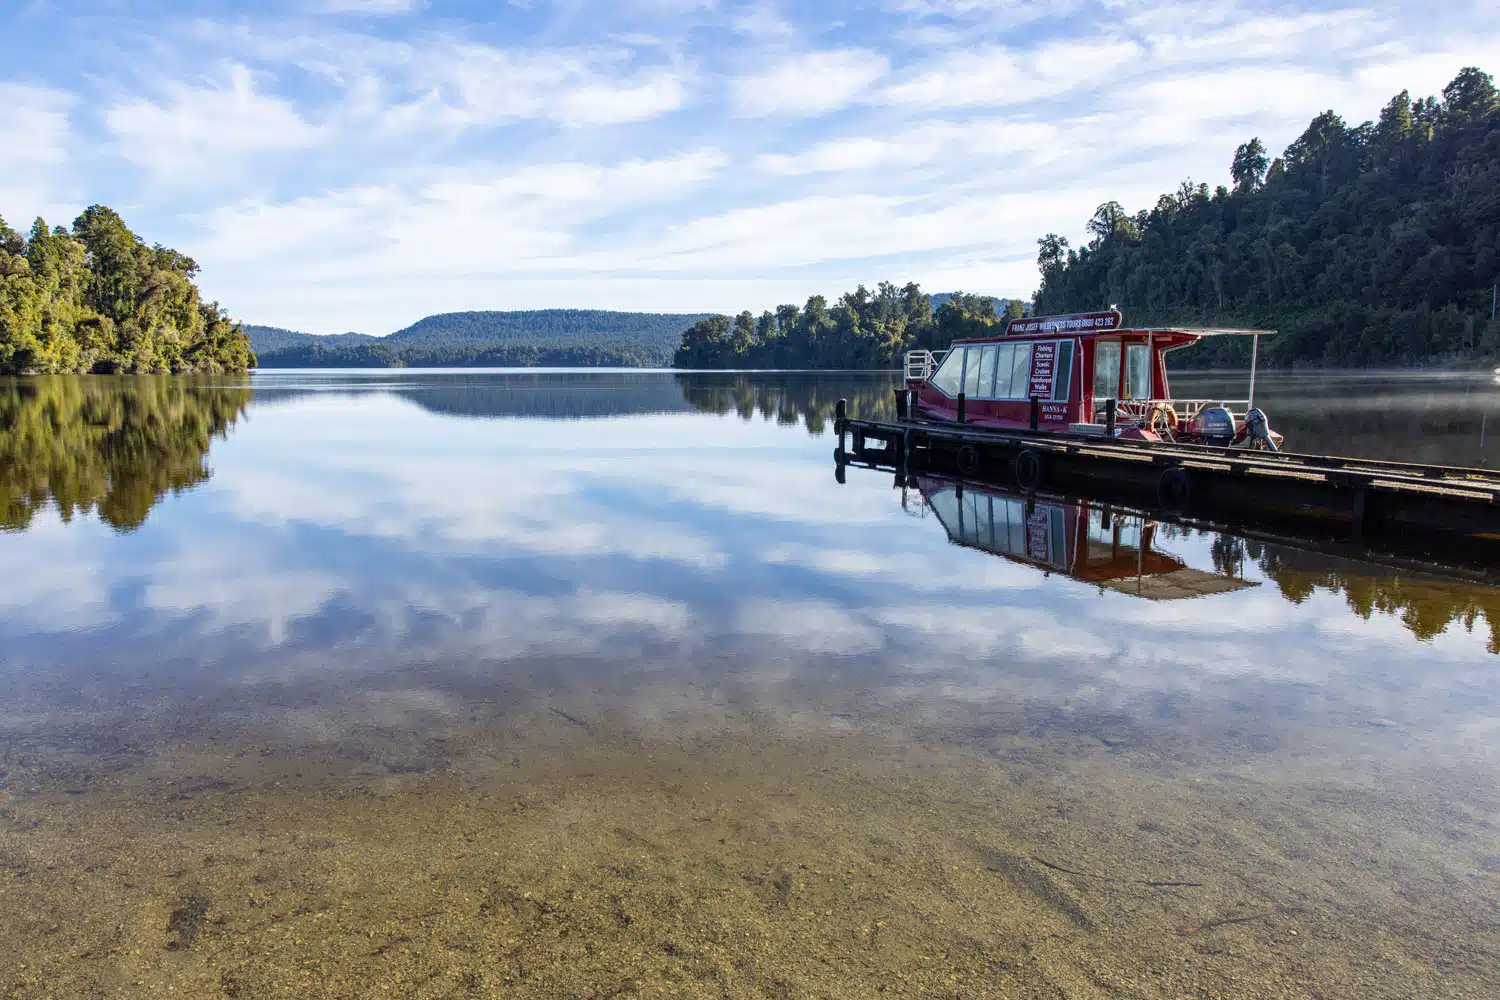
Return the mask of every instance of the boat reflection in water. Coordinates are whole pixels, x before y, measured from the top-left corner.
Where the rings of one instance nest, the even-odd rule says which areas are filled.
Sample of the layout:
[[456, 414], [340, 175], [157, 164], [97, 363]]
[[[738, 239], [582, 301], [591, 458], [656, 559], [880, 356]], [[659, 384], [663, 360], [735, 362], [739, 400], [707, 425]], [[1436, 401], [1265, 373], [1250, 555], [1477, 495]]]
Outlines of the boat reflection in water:
[[1013, 494], [988, 485], [982, 488], [937, 477], [915, 477], [915, 483], [926, 505], [943, 525], [953, 543], [987, 552], [1111, 590], [1154, 600], [1182, 599], [1236, 591], [1260, 585], [1237, 574], [1233, 563], [1222, 572], [1194, 568], [1174, 554], [1158, 548], [1162, 525], [1147, 516], [1105, 505], [1055, 497], [1036, 498]]

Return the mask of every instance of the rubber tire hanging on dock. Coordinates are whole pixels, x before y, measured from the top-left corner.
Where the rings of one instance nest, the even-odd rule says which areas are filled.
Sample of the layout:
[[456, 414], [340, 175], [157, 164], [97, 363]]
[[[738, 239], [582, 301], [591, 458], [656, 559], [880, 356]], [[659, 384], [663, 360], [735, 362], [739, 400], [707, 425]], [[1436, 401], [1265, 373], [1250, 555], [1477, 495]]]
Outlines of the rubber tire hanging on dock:
[[1158, 482], [1158, 502], [1163, 509], [1173, 512], [1185, 512], [1190, 508], [1192, 500], [1192, 477], [1188, 470], [1180, 466], [1172, 466], [1163, 470]]
[[979, 470], [979, 454], [975, 445], [966, 443], [959, 447], [956, 456], [957, 469], [964, 475], [973, 475]]
[[1042, 457], [1037, 451], [1028, 448], [1020, 451], [1013, 460], [1012, 467], [1014, 478], [1017, 486], [1024, 490], [1032, 490], [1040, 486], [1043, 478], [1043, 470]]

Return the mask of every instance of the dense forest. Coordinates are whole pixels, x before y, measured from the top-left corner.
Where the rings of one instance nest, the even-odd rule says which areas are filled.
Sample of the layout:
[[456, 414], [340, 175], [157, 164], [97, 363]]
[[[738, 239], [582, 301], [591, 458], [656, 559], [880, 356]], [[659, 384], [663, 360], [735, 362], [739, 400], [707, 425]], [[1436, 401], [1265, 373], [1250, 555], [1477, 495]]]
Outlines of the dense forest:
[[955, 337], [982, 335], [1022, 311], [1022, 303], [959, 292], [942, 294], [938, 308], [915, 282], [900, 286], [882, 281], [873, 292], [862, 285], [840, 297], [831, 307], [824, 296], [811, 296], [802, 308], [790, 303], [759, 314], [744, 310], [738, 316], [712, 315], [695, 323], [684, 332], [672, 364], [686, 369], [765, 368], [798, 369], [861, 369], [898, 367], [905, 351], [917, 348], [946, 348]]
[[[1258, 137], [1239, 147], [1230, 162], [1233, 188], [1184, 182], [1149, 209], [1130, 214], [1116, 201], [1100, 206], [1088, 224], [1089, 243], [1077, 249], [1053, 233], [1039, 240], [1042, 283], [1036, 297], [1037, 313], [1061, 313], [1120, 305], [1129, 323], [1211, 324], [1275, 328], [1281, 335], [1262, 342], [1262, 358], [1274, 364], [1340, 367], [1427, 364], [1483, 359], [1492, 364], [1500, 348], [1500, 322], [1492, 314], [1495, 282], [1500, 279], [1500, 101], [1490, 75], [1467, 67], [1436, 97], [1414, 99], [1405, 90], [1388, 101], [1377, 120], [1350, 127], [1333, 110], [1319, 114], [1281, 156], [1272, 160]], [[1176, 354], [1178, 363], [1211, 366], [1242, 362], [1249, 346], [1238, 338], [1221, 338]]]
[[482, 366], [488, 367], [665, 366], [670, 361], [684, 326], [700, 319], [700, 315], [640, 313], [574, 309], [462, 312], [430, 316], [382, 338], [353, 333], [323, 337], [268, 327], [247, 327], [261, 367], [427, 367]]
[[146, 246], [113, 210], [96, 205], [83, 212], [69, 228], [50, 228], [39, 217], [25, 236], [0, 221], [0, 374], [191, 372], [243, 371], [255, 363], [247, 338], [216, 304], [203, 302], [193, 281], [199, 267], [192, 259], [162, 245]]
[[228, 386], [220, 375], [211, 389], [196, 379], [161, 376], [145, 378], [84, 380], [67, 378], [0, 379], [0, 530], [25, 530], [37, 512], [53, 501], [65, 521], [93, 509], [103, 521], [121, 532], [139, 528], [156, 502], [169, 491], [184, 490], [209, 478], [206, 457], [213, 437], [224, 437], [252, 399], [247, 376]]

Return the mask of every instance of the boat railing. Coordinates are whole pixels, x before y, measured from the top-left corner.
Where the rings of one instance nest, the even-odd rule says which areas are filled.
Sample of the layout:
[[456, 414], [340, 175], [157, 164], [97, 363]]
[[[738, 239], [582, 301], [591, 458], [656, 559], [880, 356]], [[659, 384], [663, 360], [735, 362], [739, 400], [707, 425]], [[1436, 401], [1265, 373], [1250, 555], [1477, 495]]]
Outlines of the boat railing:
[[906, 380], [926, 381], [935, 374], [947, 352], [943, 351], [914, 350], [906, 352], [904, 367]]
[[[1205, 408], [1221, 406], [1227, 407], [1238, 421], [1249, 407], [1249, 400], [1205, 399], [1164, 399], [1116, 399], [1116, 423], [1135, 423], [1145, 426], [1165, 419], [1168, 409], [1176, 416], [1178, 422], [1185, 423]], [[1104, 423], [1107, 400], [1098, 400], [1095, 404], [1094, 420], [1098, 423]]]

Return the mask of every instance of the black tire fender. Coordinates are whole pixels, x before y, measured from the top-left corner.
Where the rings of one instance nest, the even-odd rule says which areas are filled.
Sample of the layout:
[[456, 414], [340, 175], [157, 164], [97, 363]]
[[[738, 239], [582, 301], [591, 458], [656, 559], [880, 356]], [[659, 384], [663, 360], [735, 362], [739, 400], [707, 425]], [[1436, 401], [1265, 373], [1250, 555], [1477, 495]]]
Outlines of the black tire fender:
[[1158, 482], [1158, 502], [1163, 509], [1176, 512], [1184, 511], [1190, 508], [1192, 500], [1193, 484], [1190, 472], [1181, 466], [1172, 466], [1163, 470]]
[[979, 469], [979, 454], [977, 448], [972, 444], [964, 444], [957, 450], [956, 463], [959, 470], [963, 475], [974, 475]]
[[1042, 457], [1036, 450], [1028, 448], [1020, 451], [1013, 460], [1013, 472], [1016, 485], [1025, 490], [1031, 490], [1040, 486], [1043, 478], [1043, 468]]

